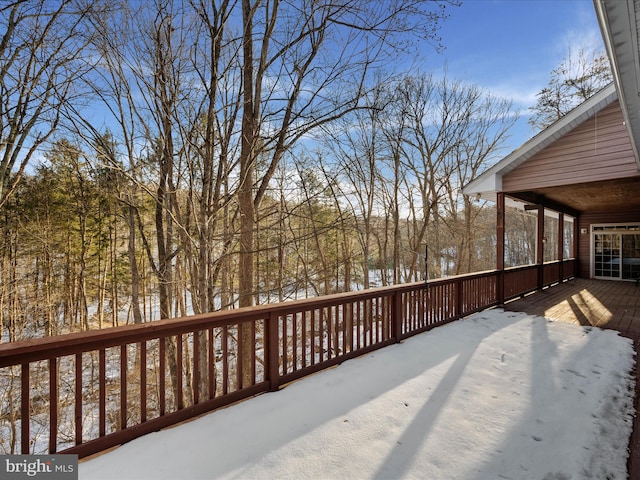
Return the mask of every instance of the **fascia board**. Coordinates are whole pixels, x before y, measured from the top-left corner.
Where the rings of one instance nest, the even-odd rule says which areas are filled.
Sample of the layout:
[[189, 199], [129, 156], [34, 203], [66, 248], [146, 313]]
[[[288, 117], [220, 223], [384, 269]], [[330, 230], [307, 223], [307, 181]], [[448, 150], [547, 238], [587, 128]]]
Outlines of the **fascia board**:
[[638, 142], [640, 142], [640, 74], [639, 41], [638, 36], [640, 4], [639, 0], [593, 0], [605, 47], [611, 64], [614, 81], [617, 89], [624, 121], [631, 140], [631, 144], [636, 162], [640, 170], [640, 159]]

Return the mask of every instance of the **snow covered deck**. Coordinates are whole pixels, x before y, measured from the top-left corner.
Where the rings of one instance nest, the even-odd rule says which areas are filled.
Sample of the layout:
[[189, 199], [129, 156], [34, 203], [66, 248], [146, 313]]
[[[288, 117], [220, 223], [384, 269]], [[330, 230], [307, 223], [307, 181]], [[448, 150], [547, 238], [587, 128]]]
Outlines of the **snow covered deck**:
[[139, 438], [110, 452], [80, 463], [80, 479], [134, 479], [280, 478], [311, 479], [358, 478], [463, 478], [467, 479], [568, 478], [627, 479], [627, 447], [633, 416], [633, 342], [613, 331], [556, 322], [521, 313], [490, 309], [347, 362], [296, 382], [277, 392], [268, 393], [181, 425]]
[[[148, 466], [162, 458], [184, 470], [180, 478], [249, 477], [342, 477], [357, 470], [359, 477], [416, 477], [428, 469], [435, 478], [516, 478], [537, 463], [552, 470], [535, 470], [532, 478], [584, 476], [626, 478], [628, 451], [634, 408], [634, 342], [638, 352], [639, 341], [635, 304], [640, 291], [633, 283], [595, 282], [578, 279], [559, 284], [553, 279], [571, 277], [572, 263], [485, 272], [424, 283], [395, 286], [206, 315], [0, 346], [0, 366], [10, 373], [21, 372], [21, 401], [14, 402], [22, 416], [16, 440], [28, 453], [34, 438], [54, 453], [75, 434], [76, 445], [64, 453], [91, 454], [245, 398], [258, 397], [190, 423], [197, 429], [174, 438], [155, 432], [104, 455], [115, 467], [107, 471], [124, 479], [138, 467], [154, 478], [176, 478], [174, 469], [162, 470], [162, 475]], [[179, 378], [205, 378], [217, 388], [215, 397], [207, 399], [194, 379], [193, 402], [179, 387], [176, 406], [167, 377], [167, 338], [176, 338]], [[250, 352], [253, 380], [247, 387], [238, 388], [243, 377], [232, 336], [243, 328], [262, 334]], [[333, 443], [335, 428], [359, 427], [344, 438], [329, 465], [324, 462], [326, 446]], [[34, 413], [29, 393], [34, 388], [50, 392], [50, 403]], [[637, 479], [639, 452], [638, 425], [633, 433], [629, 474]], [[220, 362], [217, 378], [198, 366], [199, 350]], [[63, 439], [59, 427], [61, 401], [77, 421], [66, 424]], [[519, 313], [493, 308], [503, 298], [519, 298], [506, 305]], [[160, 445], [144, 458], [133, 446]], [[82, 479], [96, 476], [90, 465], [104, 465], [87, 461]], [[164, 444], [180, 446], [172, 458], [162, 451]], [[555, 464], [541, 462], [539, 453], [547, 457], [562, 453]], [[244, 409], [257, 409], [261, 416], [253, 423]], [[84, 429], [84, 418], [99, 423], [100, 429]], [[287, 396], [311, 384], [311, 394]], [[99, 365], [95, 377], [83, 375], [95, 363]], [[631, 339], [590, 325], [619, 330]], [[467, 448], [469, 460], [462, 461], [458, 451]], [[531, 295], [539, 284], [554, 286]], [[201, 337], [209, 342], [203, 347], [192, 340]], [[348, 374], [333, 381], [333, 371]], [[209, 417], [215, 423], [198, 430]], [[157, 408], [154, 393], [160, 397], [160, 412]], [[577, 430], [575, 419], [588, 430]], [[563, 321], [547, 321], [536, 314]], [[61, 375], [59, 366], [71, 364]], [[258, 430], [245, 430], [255, 422]], [[372, 368], [365, 362], [377, 358]], [[313, 375], [324, 367], [331, 370]], [[316, 460], [306, 458], [310, 450]]]
[[[634, 282], [595, 280], [577, 278], [572, 280], [532, 294], [506, 304], [506, 309], [545, 317], [565, 322], [596, 326], [601, 328], [617, 330], [634, 341], [636, 352], [640, 351], [640, 287]], [[632, 437], [630, 437], [629, 478], [640, 478], [640, 417], [636, 413]], [[636, 356], [636, 363], [634, 369], [636, 380], [635, 412], [640, 411], [640, 373]]]

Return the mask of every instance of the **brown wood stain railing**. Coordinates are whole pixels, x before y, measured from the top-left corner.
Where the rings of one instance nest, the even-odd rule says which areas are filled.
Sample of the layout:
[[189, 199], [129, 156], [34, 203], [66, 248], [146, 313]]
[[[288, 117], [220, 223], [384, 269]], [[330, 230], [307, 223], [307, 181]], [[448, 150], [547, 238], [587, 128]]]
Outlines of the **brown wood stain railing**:
[[[544, 269], [545, 285], [554, 272], [565, 272], [560, 281], [573, 276], [574, 260], [562, 262], [562, 267], [532, 266], [458, 276], [424, 283], [414, 283], [194, 316], [71, 334], [0, 345], [0, 438], [5, 438], [6, 444], [0, 446], [7, 453], [75, 453], [83, 457], [199, 415], [267, 391], [275, 391], [283, 384], [497, 304], [498, 275], [504, 275], [505, 299], [514, 298], [536, 290], [539, 267]], [[253, 340], [247, 352], [248, 343], [239, 340], [248, 336]]]

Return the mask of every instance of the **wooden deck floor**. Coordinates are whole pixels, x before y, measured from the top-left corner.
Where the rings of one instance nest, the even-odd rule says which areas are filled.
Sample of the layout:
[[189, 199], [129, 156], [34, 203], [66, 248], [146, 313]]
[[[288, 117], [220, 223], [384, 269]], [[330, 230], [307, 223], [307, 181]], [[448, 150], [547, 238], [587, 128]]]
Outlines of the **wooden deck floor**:
[[[640, 352], [640, 286], [636, 286], [634, 282], [626, 282], [580, 279], [578, 278], [505, 304], [505, 309], [533, 314], [557, 320], [618, 330], [621, 334], [634, 340], [636, 355]], [[636, 410], [632, 434], [629, 442], [628, 479], [640, 479], [640, 369], [636, 357], [635, 372], [636, 381], [634, 406]]]
[[519, 311], [546, 317], [555, 320], [618, 330], [624, 335], [636, 340], [640, 340], [640, 286], [636, 287], [635, 282], [630, 282], [582, 279], [578, 278], [564, 283], [507, 303], [505, 309], [515, 311]]

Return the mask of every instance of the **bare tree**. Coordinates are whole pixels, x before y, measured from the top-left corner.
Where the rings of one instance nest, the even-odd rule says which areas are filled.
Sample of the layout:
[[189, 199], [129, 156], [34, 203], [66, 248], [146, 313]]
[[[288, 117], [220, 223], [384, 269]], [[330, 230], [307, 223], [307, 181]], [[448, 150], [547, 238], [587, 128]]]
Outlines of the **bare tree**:
[[[477, 210], [472, 207], [470, 199], [461, 197], [460, 187], [474, 177], [494, 158], [515, 118], [510, 114], [510, 102], [491, 97], [478, 87], [449, 79], [445, 75], [440, 78], [428, 75], [402, 77], [395, 89], [396, 94], [387, 122], [390, 170], [397, 171], [399, 161], [404, 172], [402, 189], [396, 181], [396, 210], [403, 210], [402, 218], [396, 218], [394, 232], [396, 281], [418, 281], [428, 273], [430, 277], [459, 273], [463, 267], [470, 268], [476, 255], [473, 239], [474, 219], [482, 218]], [[429, 272], [423, 272], [426, 247], [429, 251]], [[403, 226], [404, 234], [399, 233]]]
[[29, 163], [39, 149], [57, 129], [64, 108], [71, 102], [78, 100], [79, 93], [76, 89], [76, 81], [92, 67], [84, 59], [85, 48], [90, 37], [84, 20], [89, 12], [101, 10], [100, 2], [84, 2], [73, 0], [54, 2], [46, 0], [19, 0], [0, 4], [0, 23], [4, 32], [0, 38], [0, 208], [4, 205], [21, 180]]
[[537, 94], [537, 101], [535, 106], [531, 107], [532, 115], [528, 123], [537, 129], [541, 129], [551, 124], [563, 116], [576, 106], [593, 95], [613, 80], [610, 64], [605, 52], [599, 51], [588, 52], [584, 48], [580, 48], [576, 51], [570, 50], [567, 56], [558, 67], [552, 70], [548, 85]]
[[385, 216], [387, 212], [383, 210], [386, 203], [383, 192], [389, 190], [398, 191], [394, 188], [386, 188], [392, 182], [385, 177], [383, 160], [388, 154], [388, 142], [382, 129], [384, 118], [388, 113], [385, 109], [390, 97], [382, 83], [377, 88], [373, 89], [364, 101], [369, 108], [358, 110], [341, 121], [330, 135], [326, 136], [327, 146], [338, 164], [339, 178], [336, 187], [340, 189], [340, 201], [349, 206], [349, 210], [357, 224], [354, 234], [358, 240], [361, 252], [358, 270], [362, 276], [364, 289], [371, 287], [371, 267], [374, 256], [372, 249], [375, 230], [375, 217]]
[[[450, 156], [463, 137], [470, 113], [468, 108], [469, 96], [462, 92], [460, 85], [451, 86], [446, 78], [437, 81], [431, 74], [417, 77], [407, 77], [397, 86], [397, 113], [393, 120], [400, 122], [399, 116], [403, 117], [406, 127], [401, 138], [403, 145], [398, 148], [398, 154], [401, 158], [403, 167], [408, 170], [410, 187], [406, 189], [407, 202], [410, 207], [410, 217], [411, 226], [405, 247], [408, 257], [403, 263], [407, 270], [404, 281], [419, 280], [418, 274], [421, 270], [420, 255], [427, 243], [432, 253], [430, 266], [435, 276], [440, 276], [442, 248], [440, 221], [440, 208], [450, 181], [451, 173]], [[398, 259], [395, 268], [400, 268]]]
[[138, 209], [139, 176], [140, 164], [137, 147], [144, 132], [144, 122], [136, 100], [136, 82], [128, 72], [135, 71], [131, 66], [130, 52], [132, 35], [131, 12], [126, 5], [114, 2], [111, 15], [91, 15], [89, 20], [94, 32], [90, 46], [100, 61], [90, 77], [84, 79], [95, 99], [96, 104], [101, 105], [110, 115], [111, 130], [106, 134], [101, 131], [102, 126], [93, 124], [91, 119], [87, 117], [81, 112], [76, 112], [72, 119], [77, 134], [91, 144], [96, 151], [97, 160], [103, 167], [111, 170], [124, 181], [115, 193], [122, 204], [127, 226], [127, 255], [131, 277], [131, 306], [134, 323], [142, 323], [143, 315], [140, 305], [140, 275], [137, 256], [138, 220], [140, 216]]
[[[128, 252], [133, 279], [137, 278], [136, 237], [140, 235], [148, 255], [150, 264], [158, 280], [161, 318], [171, 318], [174, 293], [172, 289], [173, 261], [176, 255], [175, 230], [181, 215], [176, 197], [179, 153], [184, 142], [179, 134], [180, 102], [184, 97], [182, 85], [189, 53], [184, 40], [185, 31], [178, 28], [184, 19], [181, 2], [158, 0], [153, 6], [135, 9], [127, 2], [116, 4], [110, 17], [91, 16], [92, 25], [96, 32], [92, 47], [100, 60], [97, 67], [87, 79], [97, 101], [107, 108], [111, 129], [106, 138], [83, 110], [76, 110], [74, 119], [78, 133], [87, 135], [98, 151], [101, 160], [106, 167], [119, 171], [127, 180], [127, 188], [121, 192], [121, 200], [125, 206], [129, 232]], [[156, 249], [152, 248], [151, 240], [141, 225], [138, 194], [140, 190], [152, 198], [155, 211], [154, 236]], [[134, 281], [133, 304], [138, 305], [138, 290]], [[139, 311], [134, 316], [136, 323], [142, 317]], [[104, 138], [114, 139], [110, 144]], [[155, 182], [151, 181], [150, 176], [155, 176]]]
[[[352, 1], [327, 3], [306, 1], [290, 5], [276, 0], [256, 2], [244, 0], [244, 102], [242, 140], [245, 144], [241, 153], [240, 215], [243, 235], [241, 242], [241, 277], [239, 287], [242, 305], [252, 305], [251, 295], [253, 255], [251, 239], [255, 210], [259, 205], [282, 157], [295, 143], [318, 128], [361, 107], [361, 100], [367, 91], [368, 78], [384, 60], [395, 52], [400, 42], [415, 34], [429, 40], [435, 40], [435, 29], [444, 12], [444, 3], [412, 2], [402, 0], [385, 2]], [[260, 155], [264, 156], [262, 168], [256, 170]], [[254, 32], [254, 23], [261, 29]]]
[[[85, 135], [94, 143], [104, 166], [115, 170], [119, 175], [127, 180], [120, 194], [128, 224], [128, 243], [127, 250], [132, 283], [131, 287], [134, 322], [141, 322], [139, 277], [136, 239], [140, 239], [146, 252], [149, 265], [157, 280], [160, 318], [170, 318], [178, 311], [175, 279], [175, 260], [178, 250], [176, 229], [180, 229], [181, 210], [177, 200], [177, 187], [183, 139], [179, 136], [180, 103], [184, 99], [183, 78], [189, 69], [188, 60], [189, 51], [185, 39], [188, 32], [183, 28], [184, 14], [182, 1], [159, 0], [150, 5], [133, 5], [128, 2], [114, 3], [110, 16], [91, 16], [92, 24], [96, 33], [92, 46], [99, 61], [91, 76], [86, 79], [94, 94], [94, 98], [107, 108], [114, 141], [110, 144], [104, 141], [104, 136], [83, 110], [73, 111], [78, 133]], [[173, 383], [174, 397], [179, 408], [183, 401], [179, 396], [175, 341], [171, 337], [167, 341], [168, 363]], [[140, 192], [145, 193], [152, 202], [153, 214], [153, 228], [150, 233], [145, 227], [140, 210]]]
[[455, 275], [490, 268], [490, 266], [478, 259], [479, 250], [475, 243], [483, 238], [480, 232], [485, 224], [483, 210], [473, 205], [473, 199], [462, 195], [461, 188], [479, 175], [483, 169], [496, 160], [507, 137], [510, 128], [515, 123], [516, 117], [512, 114], [510, 101], [494, 97], [475, 86], [471, 85], [464, 88], [470, 93], [467, 104], [470, 111], [465, 131], [451, 155], [453, 172], [447, 192], [444, 223], [449, 231], [454, 243], [452, 265], [452, 270]]
[[[401, 0], [374, 2], [356, 0], [335, 2], [302, 1], [289, 4], [278, 0], [242, 0], [243, 36], [243, 111], [241, 133], [239, 204], [240, 227], [239, 278], [239, 306], [249, 306], [254, 304], [254, 247], [256, 212], [283, 156], [299, 140], [322, 126], [339, 118], [360, 107], [360, 102], [366, 92], [369, 73], [413, 33], [433, 41], [437, 24], [443, 15], [444, 3], [417, 2]], [[245, 336], [242, 341], [252, 345], [255, 339]]]
[[[216, 236], [224, 217], [224, 209], [229, 200], [223, 189], [232, 170], [235, 157], [234, 134], [241, 105], [240, 96], [242, 82], [234, 82], [238, 74], [238, 52], [231, 41], [224, 49], [225, 42], [230, 40], [225, 26], [232, 12], [232, 2], [225, 0], [218, 3], [201, 0], [191, 0], [191, 5], [201, 25], [195, 33], [201, 38], [195, 42], [194, 69], [204, 92], [202, 103], [195, 102], [191, 123], [186, 125], [189, 130], [184, 136], [189, 139], [186, 146], [188, 159], [190, 204], [194, 211], [194, 234], [185, 240], [198, 252], [193, 254], [191, 263], [194, 313], [202, 313], [215, 310], [214, 285], [220, 271], [215, 253], [221, 250], [216, 248]], [[224, 257], [229, 252], [222, 252]]]

